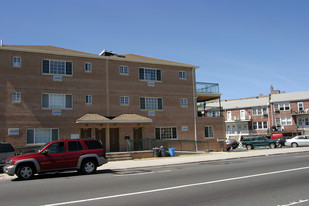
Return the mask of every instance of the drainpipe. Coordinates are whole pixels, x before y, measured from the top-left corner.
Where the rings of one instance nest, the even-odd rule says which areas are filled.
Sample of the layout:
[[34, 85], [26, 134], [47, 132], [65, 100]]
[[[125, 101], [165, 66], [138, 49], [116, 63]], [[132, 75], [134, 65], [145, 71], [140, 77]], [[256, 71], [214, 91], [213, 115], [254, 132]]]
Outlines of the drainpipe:
[[193, 97], [194, 114], [194, 132], [195, 144], [196, 152], [198, 152], [197, 135], [197, 111], [196, 106], [197, 108], [197, 103], [196, 98], [197, 100], [196, 91], [196, 86], [195, 73], [195, 69], [197, 69], [193, 67], [192, 71], [192, 75]]

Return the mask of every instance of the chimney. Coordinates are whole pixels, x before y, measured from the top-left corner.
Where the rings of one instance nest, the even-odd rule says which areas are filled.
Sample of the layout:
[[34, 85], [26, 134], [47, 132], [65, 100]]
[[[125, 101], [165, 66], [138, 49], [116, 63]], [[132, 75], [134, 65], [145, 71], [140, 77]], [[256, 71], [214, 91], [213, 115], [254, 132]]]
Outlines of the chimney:
[[0, 45], [2, 48], [3, 44], [3, 40], [1, 40], [1, 45]]

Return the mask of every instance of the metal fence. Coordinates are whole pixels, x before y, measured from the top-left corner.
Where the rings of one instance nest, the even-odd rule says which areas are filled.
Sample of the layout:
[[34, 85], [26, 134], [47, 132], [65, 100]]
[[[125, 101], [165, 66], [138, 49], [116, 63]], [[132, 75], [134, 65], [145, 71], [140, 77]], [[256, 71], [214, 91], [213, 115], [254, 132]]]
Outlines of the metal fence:
[[184, 140], [162, 140], [147, 138], [142, 139], [128, 140], [127, 141], [127, 152], [135, 151], [152, 150], [152, 149], [157, 147], [164, 146], [168, 148], [175, 148], [176, 151], [196, 151], [198, 146], [198, 150], [201, 151], [209, 152], [210, 150], [208, 141], [204, 141]]

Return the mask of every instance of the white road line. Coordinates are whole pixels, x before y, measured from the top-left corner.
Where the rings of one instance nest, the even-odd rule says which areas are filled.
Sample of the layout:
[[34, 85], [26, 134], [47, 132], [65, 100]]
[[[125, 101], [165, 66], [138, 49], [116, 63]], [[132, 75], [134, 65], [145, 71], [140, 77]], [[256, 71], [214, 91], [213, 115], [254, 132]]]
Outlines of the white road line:
[[129, 174], [119, 175], [116, 174], [116, 176], [137, 176], [138, 175], [151, 174], [155, 172], [144, 172], [142, 173]]
[[160, 171], [157, 171], [157, 173], [162, 173], [171, 172], [171, 170], [164, 170]]
[[73, 204], [82, 203], [88, 202], [114, 198], [130, 196], [145, 194], [152, 193], [160, 192], [164, 191], [173, 190], [190, 187], [213, 184], [218, 183], [231, 181], [256, 177], [259, 177], [264, 176], [277, 174], [291, 172], [309, 169], [309, 167], [300, 167], [302, 168], [297, 168], [285, 170], [270, 172], [257, 174], [245, 176], [230, 178], [205, 182], [190, 184], [177, 186], [164, 188], [151, 190], [136, 192], [120, 194], [116, 195], [106, 196], [94, 198], [80, 200], [72, 201], [57, 203], [42, 205], [43, 206], [56, 206]]
[[293, 158], [308, 158], [309, 156], [309, 155], [305, 155], [301, 156], [296, 156]]
[[309, 200], [308, 199], [306, 200], [299, 200], [298, 202], [294, 202], [284, 205], [277, 205], [280, 206], [289, 206], [305, 203], [303, 202], [308, 202]]

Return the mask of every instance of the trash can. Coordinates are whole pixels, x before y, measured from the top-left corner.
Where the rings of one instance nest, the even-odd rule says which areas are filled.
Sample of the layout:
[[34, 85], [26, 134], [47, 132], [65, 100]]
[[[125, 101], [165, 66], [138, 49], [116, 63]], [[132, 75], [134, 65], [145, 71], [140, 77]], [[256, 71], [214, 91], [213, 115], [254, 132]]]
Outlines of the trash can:
[[159, 157], [160, 155], [160, 149], [156, 147], [157, 148], [153, 148], [153, 156], [155, 157]]
[[174, 157], [175, 155], [175, 148], [169, 148], [169, 152], [170, 156]]
[[160, 157], [165, 157], [169, 156], [168, 151], [168, 149], [164, 146], [160, 146]]

